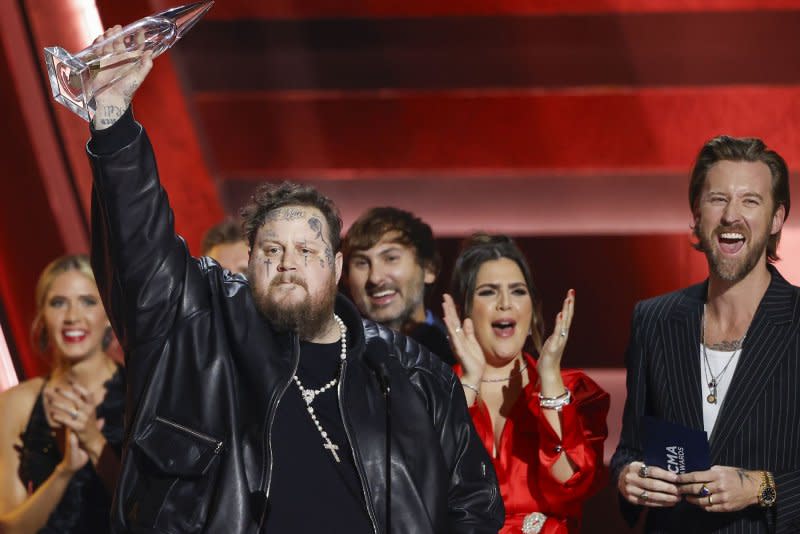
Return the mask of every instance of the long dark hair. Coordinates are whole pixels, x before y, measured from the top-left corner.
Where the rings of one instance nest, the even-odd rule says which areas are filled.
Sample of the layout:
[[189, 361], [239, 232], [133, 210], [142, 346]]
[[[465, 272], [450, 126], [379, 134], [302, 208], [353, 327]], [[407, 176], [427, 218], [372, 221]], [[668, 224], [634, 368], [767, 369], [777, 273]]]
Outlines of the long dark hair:
[[532, 347], [538, 354], [541, 350], [544, 339], [544, 330], [540, 295], [534, 284], [529, 265], [521, 251], [510, 236], [503, 235], [491, 235], [484, 233], [477, 233], [465, 240], [462, 250], [455, 263], [451, 283], [451, 293], [455, 302], [463, 316], [467, 317], [471, 314], [477, 276], [480, 268], [485, 262], [505, 258], [515, 262], [522, 272], [532, 303], [532, 317], [530, 326]]

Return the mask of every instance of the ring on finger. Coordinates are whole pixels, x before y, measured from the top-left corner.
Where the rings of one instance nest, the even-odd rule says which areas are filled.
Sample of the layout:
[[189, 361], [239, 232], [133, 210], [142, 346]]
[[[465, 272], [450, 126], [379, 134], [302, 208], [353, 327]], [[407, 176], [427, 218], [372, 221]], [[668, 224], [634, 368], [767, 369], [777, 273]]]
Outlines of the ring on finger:
[[462, 332], [462, 328], [460, 326], [455, 329], [455, 333], [459, 333]]
[[566, 337], [567, 333], [566, 329], [561, 329], [560, 334], [561, 337]]
[[76, 420], [79, 412], [77, 410], [73, 410], [69, 412], [70, 416], [73, 420]]
[[648, 492], [647, 490], [643, 490], [641, 494], [639, 495], [639, 499], [642, 501], [647, 501], [648, 499]]
[[712, 493], [710, 489], [704, 484], [703, 484], [700, 489], [699, 493], [697, 494], [701, 497], [707, 497], [711, 495]]
[[712, 495], [710, 494], [707, 496], [708, 500], [708, 505], [709, 507], [713, 506], [713, 502]]
[[648, 478], [648, 466], [643, 464], [639, 469], [638, 475], [642, 478]]

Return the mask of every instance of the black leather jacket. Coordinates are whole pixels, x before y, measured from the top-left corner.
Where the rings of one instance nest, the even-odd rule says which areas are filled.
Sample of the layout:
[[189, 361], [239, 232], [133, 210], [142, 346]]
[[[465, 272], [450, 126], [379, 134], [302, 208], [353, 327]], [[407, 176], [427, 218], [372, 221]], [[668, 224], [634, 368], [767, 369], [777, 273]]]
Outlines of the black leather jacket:
[[[149, 139], [129, 111], [113, 127], [93, 134], [88, 150], [94, 173], [92, 217], [92, 262], [106, 309], [126, 353], [128, 376], [125, 453], [111, 516], [115, 532], [191, 533], [258, 533], [270, 490], [271, 442], [281, 438], [270, 431], [276, 408], [293, 375], [300, 355], [297, 336], [277, 334], [256, 310], [246, 279], [230, 275], [208, 258], [192, 259], [184, 242], [174, 232], [172, 212], [159, 180]], [[338, 388], [342, 416], [364, 493], [365, 503], [376, 533], [386, 532], [385, 403], [374, 362], [385, 363], [391, 383], [392, 406], [391, 421], [391, 529], [392, 533], [497, 532], [503, 523], [503, 509], [492, 465], [471, 424], [460, 385], [450, 369], [415, 342], [360, 318], [352, 303], [339, 296], [335, 307], [349, 329], [348, 355]]]

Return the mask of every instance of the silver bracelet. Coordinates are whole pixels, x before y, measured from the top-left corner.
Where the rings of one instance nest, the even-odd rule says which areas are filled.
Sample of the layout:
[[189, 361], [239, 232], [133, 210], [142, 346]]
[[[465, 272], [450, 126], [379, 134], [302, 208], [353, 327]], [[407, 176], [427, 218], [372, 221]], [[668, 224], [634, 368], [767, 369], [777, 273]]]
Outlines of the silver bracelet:
[[477, 387], [467, 383], [463, 381], [461, 381], [461, 385], [466, 388], [471, 390], [477, 395], [475, 396], [479, 395], [479, 390]]
[[566, 389], [564, 393], [556, 397], [546, 397], [539, 393], [539, 404], [542, 409], [551, 409], [557, 411], [561, 411], [563, 407], [570, 404], [572, 399], [570, 390]]

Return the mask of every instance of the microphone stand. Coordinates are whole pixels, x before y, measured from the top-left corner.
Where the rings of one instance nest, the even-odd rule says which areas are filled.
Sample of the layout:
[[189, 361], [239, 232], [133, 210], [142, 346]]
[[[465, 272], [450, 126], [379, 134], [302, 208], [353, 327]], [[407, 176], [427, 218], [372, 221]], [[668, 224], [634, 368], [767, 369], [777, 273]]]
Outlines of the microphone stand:
[[384, 362], [380, 367], [379, 377], [385, 400], [385, 420], [386, 424], [385, 445], [386, 494], [385, 521], [386, 526], [385, 533], [390, 534], [391, 516], [391, 415], [391, 395], [390, 397], [391, 388], [388, 370]]
[[[391, 520], [391, 394], [390, 374], [386, 360], [389, 356], [384, 344], [378, 336], [375, 341], [379, 344], [375, 351], [367, 349], [365, 353], [365, 361], [375, 374], [377, 378], [385, 400], [385, 425], [386, 429], [385, 438], [385, 460], [386, 482], [385, 534], [390, 534]], [[381, 351], [386, 359], [382, 359], [379, 355]]]

